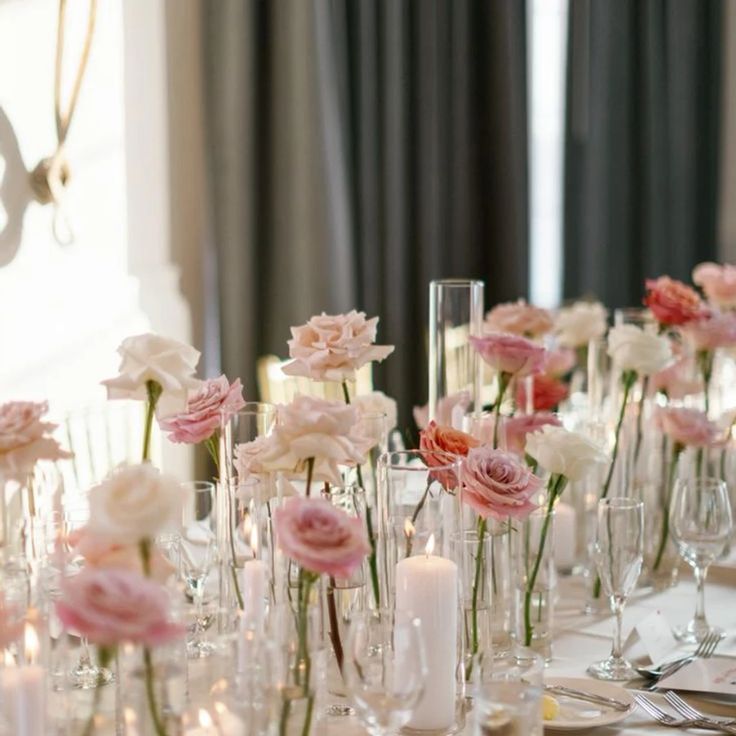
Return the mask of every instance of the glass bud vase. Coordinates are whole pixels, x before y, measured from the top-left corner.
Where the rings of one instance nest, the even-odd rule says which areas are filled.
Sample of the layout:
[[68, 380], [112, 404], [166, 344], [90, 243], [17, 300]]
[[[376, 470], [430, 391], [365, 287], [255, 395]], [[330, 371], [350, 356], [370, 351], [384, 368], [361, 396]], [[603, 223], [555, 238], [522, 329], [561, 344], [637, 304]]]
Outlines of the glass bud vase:
[[481, 411], [481, 363], [477, 353], [470, 344], [469, 337], [482, 335], [484, 290], [484, 282], [475, 280], [450, 279], [431, 281], [430, 286], [429, 334], [429, 420], [435, 419], [440, 423], [461, 428], [464, 413]]
[[518, 531], [513, 534], [515, 591], [515, 622], [517, 642], [534, 650], [547, 660], [551, 659], [554, 598], [557, 585], [557, 576], [554, 558], [554, 523], [555, 511], [544, 508], [535, 511], [518, 525]]

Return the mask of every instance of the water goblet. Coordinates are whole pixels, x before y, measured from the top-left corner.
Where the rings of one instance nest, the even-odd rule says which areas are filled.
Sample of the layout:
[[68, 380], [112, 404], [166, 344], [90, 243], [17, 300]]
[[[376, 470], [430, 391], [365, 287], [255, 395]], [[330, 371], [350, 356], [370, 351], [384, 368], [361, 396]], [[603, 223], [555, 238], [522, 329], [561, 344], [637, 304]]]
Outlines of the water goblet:
[[725, 482], [715, 477], [694, 479], [678, 480], [675, 484], [669, 515], [669, 526], [680, 555], [693, 569], [697, 587], [696, 610], [693, 618], [687, 625], [675, 628], [675, 637], [687, 643], [698, 643], [711, 632], [723, 633], [722, 629], [709, 625], [705, 613], [705, 581], [710, 564], [722, 554], [731, 536], [733, 525], [731, 505]]
[[593, 555], [603, 589], [615, 618], [615, 625], [612, 649], [608, 659], [589, 665], [588, 672], [598, 679], [618, 681], [628, 680], [637, 677], [637, 673], [630, 662], [622, 656], [622, 617], [627, 598], [634, 589], [640, 574], [643, 558], [643, 502], [623, 496], [599, 500], [597, 520], [597, 535], [593, 550]]
[[422, 696], [428, 673], [419, 620], [406, 612], [381, 609], [366, 612], [351, 620], [345, 649], [344, 672], [349, 697], [360, 719], [372, 736], [385, 736], [396, 733], [410, 720], [413, 711]]

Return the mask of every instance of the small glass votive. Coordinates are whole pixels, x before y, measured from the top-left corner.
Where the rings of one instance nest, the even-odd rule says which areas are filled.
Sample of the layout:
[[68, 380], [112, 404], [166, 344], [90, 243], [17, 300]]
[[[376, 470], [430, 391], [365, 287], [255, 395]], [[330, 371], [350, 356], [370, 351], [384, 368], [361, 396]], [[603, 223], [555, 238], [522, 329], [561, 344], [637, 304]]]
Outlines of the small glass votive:
[[543, 659], [531, 650], [523, 647], [516, 647], [484, 662], [482, 675], [474, 690], [472, 701], [471, 734], [475, 736], [541, 736], [543, 732], [542, 699], [543, 687]]

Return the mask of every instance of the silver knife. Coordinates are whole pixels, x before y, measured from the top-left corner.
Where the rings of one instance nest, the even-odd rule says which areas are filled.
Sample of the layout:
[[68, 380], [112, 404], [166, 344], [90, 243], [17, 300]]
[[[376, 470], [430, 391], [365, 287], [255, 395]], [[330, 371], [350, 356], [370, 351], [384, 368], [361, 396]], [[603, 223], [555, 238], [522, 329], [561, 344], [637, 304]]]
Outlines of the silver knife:
[[619, 700], [588, 692], [560, 685], [551, 685], [545, 684], [544, 687], [545, 692], [569, 697], [609, 707], [619, 711], [624, 711], [629, 710], [632, 706]]

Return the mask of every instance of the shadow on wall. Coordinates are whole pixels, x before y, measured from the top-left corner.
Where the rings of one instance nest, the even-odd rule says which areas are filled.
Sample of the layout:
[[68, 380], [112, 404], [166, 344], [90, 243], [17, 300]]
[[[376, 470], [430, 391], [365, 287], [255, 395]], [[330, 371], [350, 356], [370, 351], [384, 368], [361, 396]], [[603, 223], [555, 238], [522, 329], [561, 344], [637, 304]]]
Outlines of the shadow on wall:
[[20, 150], [17, 137], [10, 121], [4, 110], [0, 107], [0, 191], [0, 268], [9, 264], [14, 258], [20, 247], [25, 213], [27, 207], [34, 197], [30, 182], [30, 175], [25, 166]]

